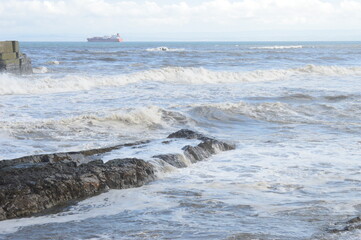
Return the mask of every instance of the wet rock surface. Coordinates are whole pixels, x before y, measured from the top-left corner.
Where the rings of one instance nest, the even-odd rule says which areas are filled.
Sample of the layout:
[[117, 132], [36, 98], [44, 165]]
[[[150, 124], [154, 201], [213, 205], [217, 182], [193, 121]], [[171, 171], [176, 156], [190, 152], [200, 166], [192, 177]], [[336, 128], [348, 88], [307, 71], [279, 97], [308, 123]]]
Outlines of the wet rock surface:
[[152, 157], [154, 158], [158, 158], [173, 166], [174, 167], [179, 168], [183, 168], [187, 167], [186, 163], [184, 162], [183, 155], [179, 154], [163, 154], [161, 155], [157, 155]]
[[360, 230], [361, 228], [361, 217], [359, 216], [357, 217], [351, 218], [351, 219], [343, 223], [336, 224], [336, 225], [340, 225], [333, 228], [328, 230], [330, 231], [327, 232], [334, 233], [338, 233], [350, 231], [356, 230]]
[[115, 159], [105, 163], [99, 160], [77, 166], [76, 162], [38, 163], [29, 163], [17, 165], [0, 169], [0, 220], [11, 218], [27, 216], [55, 206], [59, 204], [63, 204], [70, 200], [79, 199], [92, 196], [111, 188], [118, 189], [141, 186], [155, 178], [154, 174], [154, 170], [152, 165], [140, 159]]
[[183, 129], [169, 135], [168, 138], [176, 138], [197, 139], [203, 141], [196, 146], [192, 146], [188, 145], [183, 147], [184, 153], [189, 160], [193, 163], [205, 159], [218, 152], [232, 150], [236, 147], [232, 144], [227, 143], [205, 136], [201, 134], [187, 129]]
[[[129, 144], [119, 145], [112, 147], [75, 152], [59, 153], [28, 156], [10, 160], [0, 161], [0, 220], [29, 216], [62, 205], [99, 194], [110, 189], [121, 189], [141, 186], [155, 179], [155, 167], [150, 163], [138, 158], [129, 158], [113, 159], [104, 163], [102, 159], [103, 154], [126, 147], [135, 147], [148, 142], [144, 141]], [[233, 150], [235, 146], [203, 135], [192, 131], [184, 129], [170, 135], [168, 138], [198, 139], [202, 142], [195, 146], [186, 145], [182, 149], [184, 154], [160, 154], [152, 157], [165, 162], [177, 168], [182, 168], [187, 166], [186, 162], [195, 162], [200, 161], [220, 151]]]

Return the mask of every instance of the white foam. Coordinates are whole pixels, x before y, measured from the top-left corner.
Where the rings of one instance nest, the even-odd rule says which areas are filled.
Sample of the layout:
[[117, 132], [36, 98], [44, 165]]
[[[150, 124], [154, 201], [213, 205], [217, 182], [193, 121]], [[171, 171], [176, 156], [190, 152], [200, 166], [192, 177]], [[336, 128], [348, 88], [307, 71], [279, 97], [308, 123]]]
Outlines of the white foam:
[[275, 49], [299, 49], [304, 47], [301, 45], [291, 45], [281, 46], [277, 45], [275, 46], [267, 46], [255, 47], [251, 47], [251, 49], [268, 49], [272, 50]]
[[155, 168], [155, 173], [158, 178], [162, 178], [166, 176], [171, 172], [177, 169], [173, 166], [159, 158], [154, 158], [153, 156], [165, 154], [176, 154], [179, 156], [179, 160], [183, 162], [186, 166], [190, 166], [192, 164], [190, 160], [184, 154], [183, 147], [188, 145], [195, 146], [201, 142], [196, 139], [161, 139], [159, 140], [152, 140], [151, 142], [139, 145], [128, 147], [123, 147], [118, 150], [114, 150], [110, 152], [103, 155], [101, 159], [105, 162], [115, 159], [130, 158], [138, 158], [146, 161], [152, 164]]
[[[110, 216], [125, 211], [139, 210], [149, 208], [161, 210], [176, 206], [176, 204], [171, 202], [166, 199], [155, 195], [151, 196], [148, 192], [149, 185], [134, 189], [110, 190], [110, 191], [83, 201], [74, 206], [68, 211], [44, 216], [36, 217], [15, 219], [3, 221], [0, 222], [0, 234], [7, 234], [15, 232], [21, 228], [36, 225], [55, 223], [62, 223], [74, 221], [78, 221], [101, 216]], [[149, 197], [156, 197], [156, 201], [149, 201]]]
[[354, 67], [333, 66], [327, 66], [315, 65], [311, 64], [300, 68], [294, 69], [302, 73], [309, 73], [323, 75], [330, 76], [334, 76], [353, 75], [360, 75], [361, 73], [361, 67], [358, 66]]
[[[127, 77], [122, 75], [120, 76], [108, 76], [104, 77], [96, 76], [70, 75], [60, 78], [54, 78], [50, 76], [42, 77], [41, 76], [35, 77], [34, 76], [26, 77], [14, 76], [6, 74], [0, 74], [0, 95], [19, 94], [42, 94], [47, 93], [66, 92], [86, 90], [102, 87], [119, 86], [131, 83], [137, 81], [137, 79]], [[36, 73], [37, 71], [42, 72], [42, 69], [33, 71]]]
[[47, 64], [52, 65], [58, 65], [61, 63], [59, 61], [55, 60], [51, 61], [48, 61]]
[[[281, 102], [249, 102], [241, 101], [237, 103], [219, 103], [197, 104], [189, 105], [191, 114], [190, 119], [199, 119], [199, 117], [206, 121], [212, 121], [216, 120], [219, 123], [234, 123], [235, 120], [240, 121], [244, 121], [245, 117], [257, 120], [276, 123], [293, 124], [318, 124], [340, 130], [355, 131], [359, 131], [361, 125], [359, 121], [361, 112], [360, 106], [356, 104], [351, 108], [346, 108], [342, 106], [335, 107], [333, 103], [327, 104], [297, 104]], [[225, 114], [219, 114], [220, 111]], [[337, 120], [337, 124], [335, 124], [336, 118]], [[352, 121], [348, 120], [350, 119], [355, 119]], [[339, 119], [346, 119], [343, 121]]]
[[[37, 94], [88, 90], [96, 88], [121, 86], [133, 83], [151, 81], [172, 83], [181, 84], [213, 84], [228, 83], [251, 82], [274, 81], [291, 79], [292, 76], [311, 74], [339, 76], [348, 75], [361, 75], [361, 66], [352, 67], [330, 66], [307, 65], [303, 67], [290, 69], [278, 69], [260, 70], [245, 72], [215, 71], [200, 68], [168, 67], [137, 72], [129, 74], [101, 76], [70, 75], [59, 78], [48, 76], [17, 77], [6, 74], [0, 74], [0, 95], [13, 94]], [[47, 72], [45, 67], [38, 70], [41, 72]]]
[[[200, 143], [200, 141], [195, 139], [163, 139], [159, 140], [154, 140], [149, 143], [144, 144], [131, 147], [125, 147], [118, 150], [115, 150], [103, 156], [102, 159], [105, 163], [106, 162], [113, 159], [120, 158], [139, 158], [145, 160], [152, 160], [153, 155], [166, 154], [183, 154], [182, 148], [187, 145], [191, 145], [194, 146]], [[163, 142], [166, 141], [166, 143]]]
[[33, 73], [40, 74], [46, 73], [48, 72], [48, 68], [44, 66], [39, 66], [41, 67], [37, 67], [33, 68]]
[[128, 108], [115, 110], [111, 109], [103, 112], [83, 114], [76, 116], [72, 116], [55, 119], [30, 119], [26, 118], [21, 120], [2, 122], [1, 126], [3, 130], [15, 137], [29, 136], [29, 134], [34, 138], [48, 140], [64, 140], [70, 138], [80, 139], [92, 141], [95, 139], [100, 140], [100, 136], [110, 139], [116, 139], [127, 136], [137, 137], [145, 136], [144, 132], [158, 130], [176, 126], [179, 122], [183, 123], [189, 119], [177, 112], [169, 111], [163, 109], [155, 106], [146, 106], [148, 107]]
[[242, 101], [238, 103], [225, 103], [193, 105], [192, 111], [196, 114], [208, 118], [212, 118], [212, 113], [218, 109], [228, 113], [223, 115], [224, 119], [218, 119], [218, 121], [225, 121], [229, 118], [229, 114], [236, 115], [246, 116], [255, 119], [265, 121], [286, 123], [297, 122], [307, 122], [311, 121], [306, 115], [296, 111], [292, 106], [286, 103], [276, 102], [254, 103], [248, 103]]
[[163, 46], [159, 46], [161, 47], [151, 48], [146, 49], [146, 51], [151, 52], [181, 52], [185, 50], [184, 48], [170, 48]]

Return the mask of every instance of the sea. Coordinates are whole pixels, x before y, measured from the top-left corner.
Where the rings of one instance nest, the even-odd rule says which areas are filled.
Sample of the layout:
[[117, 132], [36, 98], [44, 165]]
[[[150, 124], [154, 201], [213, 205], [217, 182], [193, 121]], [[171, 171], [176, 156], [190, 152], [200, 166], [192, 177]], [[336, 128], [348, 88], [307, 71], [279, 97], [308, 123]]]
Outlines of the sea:
[[[351, 218], [361, 215], [361, 42], [133, 42], [111, 43], [63, 42], [20, 42], [20, 49], [32, 59], [34, 74], [19, 76], [0, 73], [0, 159], [5, 160], [28, 155], [91, 149], [144, 140], [161, 141], [171, 133], [183, 129], [190, 129], [236, 145], [235, 150], [218, 153], [205, 160], [181, 169], [169, 168], [157, 171], [157, 180], [142, 187], [110, 191], [78, 202], [59, 212], [0, 222], [0, 239], [67, 239], [71, 240], [84, 239], [171, 239], [278, 240], [361, 240], [361, 230], [333, 231]], [[165, 150], [151, 147], [142, 151], [151, 156]]]

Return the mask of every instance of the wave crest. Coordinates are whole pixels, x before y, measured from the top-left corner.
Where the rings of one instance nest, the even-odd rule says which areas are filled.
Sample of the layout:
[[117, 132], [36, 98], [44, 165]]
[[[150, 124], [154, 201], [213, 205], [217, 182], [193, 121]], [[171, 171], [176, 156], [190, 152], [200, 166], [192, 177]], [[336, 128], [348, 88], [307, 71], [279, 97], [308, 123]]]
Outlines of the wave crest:
[[[13, 94], [35, 94], [89, 90], [95, 88], [123, 86], [123, 85], [145, 81], [163, 82], [181, 84], [212, 84], [229, 83], [252, 82], [286, 80], [294, 76], [303, 76], [309, 74], [317, 74], [323, 76], [361, 75], [361, 67], [322, 66], [312, 65], [308, 65], [300, 68], [259, 70], [246, 72], [213, 71], [202, 68], [168, 67], [143, 71], [129, 74], [101, 76], [69, 75], [63, 77], [41, 76], [41, 75], [26, 77], [13, 76], [8, 74], [0, 74], [0, 95]], [[39, 69], [39, 73], [46, 72], [46, 67]]]
[[151, 48], [146, 49], [146, 51], [151, 52], [181, 52], [186, 50], [183, 48], [170, 48], [163, 46], [159, 46], [161, 47]]
[[186, 124], [192, 120], [177, 111], [171, 111], [155, 106], [147, 106], [149, 107], [131, 108], [127, 109], [111, 110], [101, 113], [92, 113], [58, 119], [35, 120], [31, 122], [27, 121], [5, 122], [0, 122], [3, 129], [7, 129], [9, 131], [16, 137], [26, 136], [30, 134], [39, 137], [51, 138], [58, 137], [65, 135], [81, 135], [85, 138], [96, 136], [109, 135], [109, 131], [116, 135], [120, 128], [123, 134], [128, 132], [137, 131], [152, 130], [165, 128], [170, 126], [174, 126]]
[[[210, 104], [192, 105], [190, 112], [192, 118], [203, 119], [199, 121], [205, 121], [232, 122], [236, 121], [241, 122], [250, 119], [274, 123], [293, 124], [320, 124], [338, 128], [345, 128], [349, 129], [353, 127], [361, 127], [360, 120], [361, 109], [359, 104], [353, 104], [352, 108], [336, 107], [327, 103], [310, 104], [295, 104], [280, 102], [264, 102], [260, 103], [244, 102], [243, 101], [236, 103], [222, 103]], [[334, 124], [336, 120], [338, 124]]]
[[48, 61], [47, 64], [52, 65], [58, 65], [61, 63], [59, 61], [55, 60], [51, 61]]
[[361, 67], [353, 67], [333, 66], [323, 66], [310, 64], [303, 67], [296, 69], [300, 72], [305, 73], [310, 73], [324, 75], [338, 76], [339, 75], [360, 75], [361, 73]]
[[304, 47], [301, 45], [288, 45], [286, 46], [267, 46], [255, 47], [251, 47], [251, 49], [266, 49], [270, 50], [279, 49], [299, 49]]
[[48, 68], [44, 66], [39, 66], [41, 67], [37, 67], [33, 68], [33, 73], [40, 74], [46, 73], [48, 72]]

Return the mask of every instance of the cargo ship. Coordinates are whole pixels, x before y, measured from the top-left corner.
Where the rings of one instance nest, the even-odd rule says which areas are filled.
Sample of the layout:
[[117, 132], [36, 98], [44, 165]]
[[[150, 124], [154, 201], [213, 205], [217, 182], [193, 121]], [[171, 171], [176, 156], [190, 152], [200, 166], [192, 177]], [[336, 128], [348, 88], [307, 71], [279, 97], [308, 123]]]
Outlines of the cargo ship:
[[88, 43], [89, 42], [122, 42], [123, 40], [120, 36], [118, 32], [116, 35], [100, 37], [97, 37], [87, 38]]

